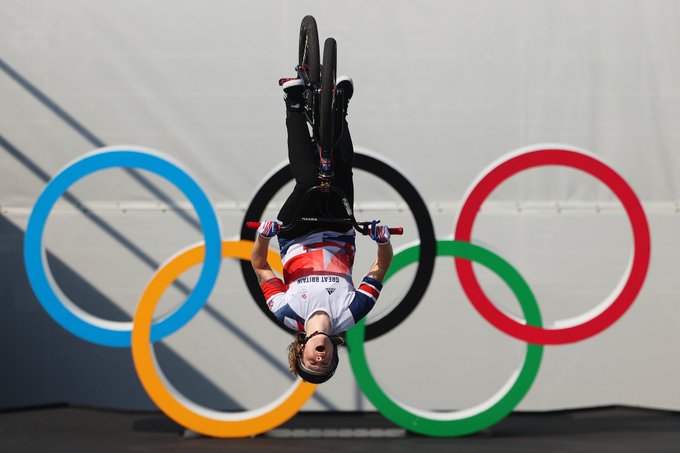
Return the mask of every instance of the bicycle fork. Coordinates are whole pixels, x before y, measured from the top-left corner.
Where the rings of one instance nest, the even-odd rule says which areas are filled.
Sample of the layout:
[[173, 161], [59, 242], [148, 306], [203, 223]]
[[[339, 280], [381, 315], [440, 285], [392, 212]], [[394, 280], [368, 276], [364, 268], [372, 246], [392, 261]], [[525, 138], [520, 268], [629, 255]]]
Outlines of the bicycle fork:
[[[332, 151], [340, 141], [344, 130], [344, 94], [342, 90], [338, 90], [334, 86], [333, 91], [333, 98], [331, 110], [331, 129], [333, 133], [332, 143], [327, 144], [319, 143], [319, 154], [320, 158], [319, 171], [320, 188], [324, 192], [330, 191], [334, 174], [333, 170]], [[327, 146], [326, 150], [323, 146]]]
[[320, 160], [319, 165], [319, 172], [318, 176], [320, 184], [320, 188], [322, 192], [329, 192], [332, 186], [332, 181], [334, 177], [333, 165], [332, 158], [332, 153], [326, 149], [323, 149], [321, 145], [319, 145], [319, 156]]

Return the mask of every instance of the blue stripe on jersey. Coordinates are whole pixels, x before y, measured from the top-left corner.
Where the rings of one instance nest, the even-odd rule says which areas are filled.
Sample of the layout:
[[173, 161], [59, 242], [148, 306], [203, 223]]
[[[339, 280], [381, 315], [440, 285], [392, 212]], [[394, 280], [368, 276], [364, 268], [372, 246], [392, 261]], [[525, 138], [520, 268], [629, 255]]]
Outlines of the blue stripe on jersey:
[[285, 305], [275, 312], [274, 313], [278, 321], [285, 325], [285, 318], [289, 318], [298, 323], [298, 322], [302, 325], [304, 325], [305, 320], [297, 314], [289, 304], [285, 304]]
[[378, 281], [370, 277], [367, 276], [363, 278], [362, 283], [366, 283], [373, 286], [379, 291], [381, 292], [383, 284]]
[[[355, 246], [355, 241], [356, 237], [352, 234], [340, 234], [336, 232], [329, 231], [322, 234], [322, 241], [326, 241], [344, 243], [349, 245], [354, 248]], [[300, 238], [285, 239], [279, 236], [278, 239], [281, 259], [285, 259], [284, 258], [289, 248], [296, 243], [300, 243]]]
[[[354, 298], [348, 307], [356, 324], [357, 323], [368, 314], [375, 304], [374, 300], [366, 294], [356, 291]], [[365, 277], [362, 282], [364, 282], [373, 286], [379, 291], [382, 289], [382, 284], [376, 280], [369, 277]]]
[[351, 313], [355, 323], [357, 323], [364, 317], [365, 317], [375, 304], [372, 298], [363, 293], [356, 292], [354, 298], [350, 304], [349, 309]]
[[280, 256], [282, 260], [284, 257], [289, 247], [293, 245], [295, 242], [295, 238], [286, 240], [287, 239], [281, 238], [279, 235], [278, 239], [280, 251]]

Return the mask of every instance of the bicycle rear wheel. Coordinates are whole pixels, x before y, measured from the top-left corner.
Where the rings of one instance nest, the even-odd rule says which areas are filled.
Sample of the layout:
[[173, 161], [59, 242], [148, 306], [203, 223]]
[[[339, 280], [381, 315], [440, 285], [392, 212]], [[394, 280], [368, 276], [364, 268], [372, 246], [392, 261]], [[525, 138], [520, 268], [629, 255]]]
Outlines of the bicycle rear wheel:
[[317, 25], [314, 16], [308, 15], [303, 18], [301, 24], [299, 38], [299, 49], [298, 64], [304, 68], [308, 78], [308, 82], [312, 84], [318, 84], [320, 80], [320, 50]]
[[335, 110], [334, 102], [335, 98], [334, 93], [335, 89], [337, 58], [337, 45], [335, 39], [329, 37], [325, 42], [324, 46], [323, 61], [321, 79], [320, 120], [320, 138], [322, 149], [330, 151], [333, 145], [333, 136], [335, 115], [333, 113]]

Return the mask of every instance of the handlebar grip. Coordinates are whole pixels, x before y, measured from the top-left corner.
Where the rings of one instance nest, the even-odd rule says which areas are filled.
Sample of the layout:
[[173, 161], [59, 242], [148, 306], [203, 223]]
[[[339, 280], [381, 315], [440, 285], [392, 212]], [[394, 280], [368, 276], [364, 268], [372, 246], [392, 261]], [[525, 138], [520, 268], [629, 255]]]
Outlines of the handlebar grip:
[[393, 228], [389, 228], [388, 231], [389, 229], [390, 234], [395, 235], [403, 235], [403, 227], [397, 227]]
[[258, 229], [261, 224], [260, 222], [249, 221], [247, 222], [246, 223], [246, 227], [249, 229]]

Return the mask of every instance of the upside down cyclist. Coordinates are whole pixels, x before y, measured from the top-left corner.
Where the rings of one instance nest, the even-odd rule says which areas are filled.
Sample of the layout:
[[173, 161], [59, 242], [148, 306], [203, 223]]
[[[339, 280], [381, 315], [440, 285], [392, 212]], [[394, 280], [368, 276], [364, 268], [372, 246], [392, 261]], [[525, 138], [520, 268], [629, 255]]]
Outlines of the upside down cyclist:
[[[382, 283], [393, 257], [388, 226], [371, 224], [370, 236], [378, 244], [376, 260], [356, 289], [353, 283], [352, 274], [355, 252], [355, 232], [352, 224], [324, 223], [301, 223], [282, 231], [281, 226], [291, 224], [297, 212], [302, 217], [319, 217], [319, 199], [313, 196], [305, 199], [305, 194], [309, 188], [318, 185], [318, 153], [310, 135], [305, 116], [305, 85], [301, 79], [292, 79], [283, 84], [288, 140], [288, 155], [295, 186], [278, 214], [278, 220], [261, 222], [250, 259], [269, 308], [280, 322], [297, 333], [288, 348], [289, 371], [308, 382], [316, 384], [325, 382], [333, 376], [338, 365], [338, 346], [344, 343], [342, 334], [362, 319], [374, 306], [382, 288]], [[337, 78], [336, 89], [344, 93], [343, 115], [344, 129], [333, 156], [335, 176], [334, 185], [345, 192], [349, 205], [353, 207], [353, 190], [352, 163], [354, 150], [346, 121], [348, 103], [354, 91], [352, 80], [344, 75]], [[283, 281], [276, 276], [266, 260], [270, 241], [277, 233], [283, 265]], [[328, 206], [331, 216], [344, 219], [345, 208], [338, 199], [337, 204]]]

